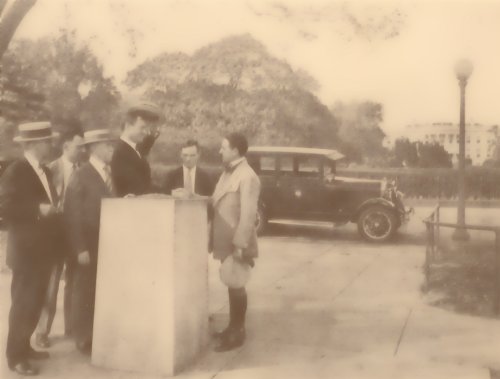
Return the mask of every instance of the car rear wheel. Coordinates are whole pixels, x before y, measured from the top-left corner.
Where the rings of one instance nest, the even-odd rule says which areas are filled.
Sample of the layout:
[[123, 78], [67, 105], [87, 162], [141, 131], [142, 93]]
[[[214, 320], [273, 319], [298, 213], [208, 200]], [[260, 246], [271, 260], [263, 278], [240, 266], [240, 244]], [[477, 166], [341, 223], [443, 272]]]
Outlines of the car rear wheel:
[[371, 242], [383, 242], [388, 240], [393, 236], [397, 229], [397, 219], [395, 213], [389, 209], [382, 206], [372, 206], [362, 211], [358, 219], [358, 230], [362, 237]]
[[268, 222], [264, 209], [263, 205], [259, 205], [257, 212], [256, 224], [255, 225], [257, 234], [260, 235], [264, 234], [268, 226]]

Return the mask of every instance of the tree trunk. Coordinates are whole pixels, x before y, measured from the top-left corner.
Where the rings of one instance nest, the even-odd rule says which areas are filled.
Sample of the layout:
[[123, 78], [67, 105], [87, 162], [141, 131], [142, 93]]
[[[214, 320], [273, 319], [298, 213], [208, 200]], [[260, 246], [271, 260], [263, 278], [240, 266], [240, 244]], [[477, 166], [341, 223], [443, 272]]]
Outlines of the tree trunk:
[[[0, 22], [0, 60], [7, 49], [10, 42], [17, 28], [23, 19], [24, 17], [33, 6], [37, 0], [16, 0], [5, 12], [2, 16]], [[4, 1], [0, 0], [0, 7]]]

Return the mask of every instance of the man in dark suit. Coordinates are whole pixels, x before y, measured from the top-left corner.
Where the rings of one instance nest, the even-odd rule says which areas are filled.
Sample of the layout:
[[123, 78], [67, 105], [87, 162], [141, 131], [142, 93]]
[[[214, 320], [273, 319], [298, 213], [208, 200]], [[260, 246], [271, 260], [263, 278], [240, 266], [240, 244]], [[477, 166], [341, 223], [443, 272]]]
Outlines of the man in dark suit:
[[110, 164], [115, 142], [108, 130], [101, 129], [85, 132], [84, 141], [90, 152], [89, 161], [85, 163], [75, 173], [66, 191], [65, 211], [67, 218], [70, 244], [77, 263], [75, 267], [72, 308], [73, 323], [72, 321], [73, 335], [77, 347], [83, 354], [90, 354], [92, 346], [93, 323], [96, 281], [101, 199], [114, 196], [114, 189], [111, 174]]
[[0, 189], [0, 208], [7, 222], [9, 235], [7, 250], [7, 263], [12, 270], [11, 299], [6, 355], [9, 368], [22, 375], [37, 375], [39, 370], [31, 365], [30, 360], [48, 358], [48, 353], [34, 350], [30, 343], [30, 338], [36, 327], [43, 305], [52, 268], [55, 261], [55, 243], [60, 237], [60, 222], [57, 209], [58, 205], [58, 197], [52, 182], [50, 172], [45, 165], [51, 154], [53, 133], [49, 122], [38, 122], [18, 125], [19, 136], [13, 139], [23, 145], [24, 157], [10, 164], [2, 178]]
[[151, 124], [159, 123], [160, 115], [159, 108], [154, 104], [147, 102], [141, 102], [129, 108], [127, 113], [122, 134], [116, 145], [111, 164], [112, 175], [116, 190], [117, 195], [121, 197], [130, 194], [139, 195], [151, 192], [151, 172], [149, 164], [145, 157], [142, 156], [138, 148], [138, 144], [142, 143], [147, 135]]
[[[37, 328], [35, 341], [38, 347], [45, 348], [50, 347], [49, 335], [56, 312], [58, 290], [62, 272], [65, 266], [64, 312], [64, 325], [65, 335], [68, 336], [71, 334], [70, 302], [71, 304], [74, 260], [72, 254], [70, 254], [66, 233], [64, 233], [57, 248], [58, 254], [58, 258], [54, 265], [51, 275], [44, 305]], [[61, 157], [54, 161], [49, 166], [53, 180], [59, 199], [59, 207], [62, 213], [62, 217], [64, 220], [64, 213], [65, 193], [72, 176], [84, 158], [85, 152], [82, 144], [83, 138], [83, 132], [80, 123], [76, 120], [68, 120], [65, 124], [60, 139], [63, 151]]]
[[194, 140], [188, 140], [181, 150], [181, 154], [182, 166], [172, 171], [167, 175], [164, 186], [164, 193], [171, 194], [173, 190], [180, 188], [185, 189], [187, 193], [205, 196], [212, 196], [214, 185], [207, 172], [201, 169], [197, 166], [200, 156], [200, 150], [198, 142]]

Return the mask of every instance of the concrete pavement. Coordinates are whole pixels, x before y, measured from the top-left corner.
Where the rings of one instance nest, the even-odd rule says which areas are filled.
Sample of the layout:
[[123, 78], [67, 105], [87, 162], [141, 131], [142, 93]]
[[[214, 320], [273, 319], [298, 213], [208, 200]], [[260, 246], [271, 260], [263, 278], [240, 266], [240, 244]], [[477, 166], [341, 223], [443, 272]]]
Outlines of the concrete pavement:
[[[178, 375], [183, 378], [375, 378], [489, 378], [488, 367], [500, 367], [500, 321], [460, 315], [428, 306], [420, 293], [424, 247], [414, 238], [421, 233], [403, 231], [396, 244], [370, 245], [359, 240], [353, 227], [345, 227], [334, 232], [301, 228], [278, 229], [275, 235], [260, 239], [261, 252], [249, 286], [248, 340], [242, 348], [228, 353], [215, 353], [208, 349], [195, 366]], [[157, 378], [147, 375], [105, 370], [91, 366], [86, 359], [78, 354], [70, 341], [62, 339], [62, 299], [60, 295], [54, 331], [55, 343], [50, 349], [52, 359], [41, 364], [43, 378]], [[213, 329], [224, 328], [227, 316], [226, 289], [219, 283], [217, 263], [210, 260], [210, 307]], [[4, 347], [9, 295], [10, 275], [3, 273], [0, 277], [0, 320], [2, 351]], [[6, 369], [4, 358], [0, 362], [0, 378], [17, 377]]]

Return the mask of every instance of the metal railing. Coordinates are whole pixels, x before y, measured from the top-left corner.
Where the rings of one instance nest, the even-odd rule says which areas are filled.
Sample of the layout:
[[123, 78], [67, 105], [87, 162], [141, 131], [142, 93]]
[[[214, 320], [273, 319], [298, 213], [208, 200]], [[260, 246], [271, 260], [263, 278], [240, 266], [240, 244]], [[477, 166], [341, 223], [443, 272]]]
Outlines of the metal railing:
[[471, 225], [467, 224], [460, 226], [454, 223], [440, 222], [440, 206], [437, 205], [431, 215], [422, 221], [426, 224], [426, 254], [424, 267], [426, 284], [426, 287], [429, 282], [431, 265], [434, 260], [439, 250], [440, 228], [454, 228], [452, 229], [462, 228], [467, 230], [484, 231], [493, 232], [495, 235], [495, 266], [496, 270], [495, 285], [493, 304], [495, 314], [500, 316], [500, 227], [481, 225]]

